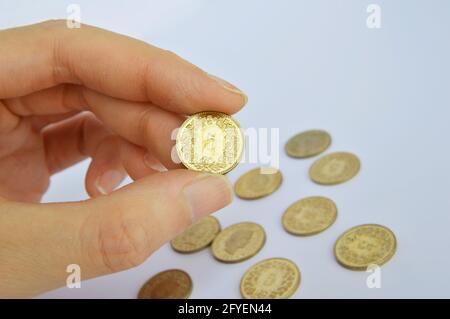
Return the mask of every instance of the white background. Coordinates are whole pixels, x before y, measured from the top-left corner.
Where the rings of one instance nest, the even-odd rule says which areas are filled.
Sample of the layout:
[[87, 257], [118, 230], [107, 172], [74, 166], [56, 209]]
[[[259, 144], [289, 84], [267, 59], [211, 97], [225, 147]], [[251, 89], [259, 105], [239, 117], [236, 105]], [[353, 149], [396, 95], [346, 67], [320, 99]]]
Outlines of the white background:
[[[139, 268], [81, 283], [82, 289], [60, 289], [40, 296], [48, 298], [134, 298], [143, 282], [156, 273], [169, 268], [182, 268], [191, 275], [194, 283], [193, 298], [239, 298], [239, 281], [245, 270], [257, 261], [271, 257], [286, 257], [296, 262], [301, 269], [302, 283], [294, 298], [450, 297], [450, 154], [448, 140], [450, 133], [449, 56], [450, 2], [444, 0], [424, 1], [353, 1], [320, 0], [248, 1], [230, 0], [110, 1], [80, 1], [83, 22], [124, 33], [176, 52], [211, 73], [226, 78], [246, 91], [250, 102], [237, 116], [243, 127], [280, 128], [281, 150], [289, 136], [309, 128], [320, 128], [331, 132], [334, 141], [328, 152], [344, 150], [354, 152], [362, 160], [362, 169], [359, 175], [348, 183], [331, 187], [315, 185], [308, 179], [307, 170], [314, 159], [300, 160], [289, 159], [282, 150], [280, 167], [284, 176], [283, 186], [272, 196], [256, 201], [248, 202], [237, 199], [230, 206], [216, 214], [223, 227], [246, 220], [258, 222], [267, 230], [267, 243], [258, 255], [242, 263], [230, 265], [216, 262], [208, 249], [192, 255], [178, 255], [166, 244]], [[363, 223], [380, 223], [392, 229], [398, 238], [398, 252], [382, 269], [382, 289], [368, 289], [366, 285], [368, 273], [347, 271], [335, 262], [332, 251], [335, 239], [348, 228]], [[307, 238], [289, 236], [281, 227], [281, 217], [284, 209], [294, 201], [309, 195], [326, 195], [336, 202], [339, 211], [336, 223], [324, 233]], [[65, 18], [68, 1], [0, 1], [0, 29], [52, 18]], [[85, 162], [54, 177], [45, 201], [77, 200], [87, 198], [83, 186]], [[382, 7], [382, 29], [366, 28], [367, 5], [376, 2]], [[258, 165], [244, 163], [228, 175], [233, 182], [245, 171]]]

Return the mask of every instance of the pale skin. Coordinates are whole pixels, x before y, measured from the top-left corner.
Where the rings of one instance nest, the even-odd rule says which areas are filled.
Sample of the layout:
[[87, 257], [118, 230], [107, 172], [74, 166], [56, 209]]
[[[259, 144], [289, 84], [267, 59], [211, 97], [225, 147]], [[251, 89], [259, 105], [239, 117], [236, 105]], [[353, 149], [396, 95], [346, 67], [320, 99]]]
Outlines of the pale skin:
[[[246, 102], [246, 96], [233, 85], [210, 75], [172, 53], [131, 38], [86, 25], [78, 29], [68, 29], [65, 21], [50, 21], [39, 24], [0, 31], [0, 297], [30, 297], [66, 284], [68, 264], [77, 264], [81, 267], [83, 280], [127, 269], [141, 264], [156, 250], [197, 220], [229, 204], [232, 199], [231, 187], [225, 177], [188, 171], [172, 160], [171, 153], [174, 142], [171, 137], [172, 131], [181, 125], [186, 115], [205, 110], [235, 114]], [[51, 175], [70, 167], [87, 158], [92, 158], [85, 179], [85, 186], [90, 198], [83, 201], [46, 204], [39, 203], [48, 188]], [[115, 189], [128, 174], [134, 182], [119, 189]]]

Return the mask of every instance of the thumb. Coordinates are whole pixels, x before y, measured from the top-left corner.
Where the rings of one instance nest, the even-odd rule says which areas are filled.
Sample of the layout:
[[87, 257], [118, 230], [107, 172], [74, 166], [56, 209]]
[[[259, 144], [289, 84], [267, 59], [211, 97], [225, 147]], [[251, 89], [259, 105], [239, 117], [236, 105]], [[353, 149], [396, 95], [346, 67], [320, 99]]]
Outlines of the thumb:
[[139, 265], [153, 252], [184, 230], [194, 222], [207, 215], [229, 204], [232, 199], [232, 190], [226, 177], [219, 175], [205, 174], [184, 170], [173, 170], [151, 175], [108, 195], [89, 200], [85, 203], [90, 211], [81, 231], [81, 237], [84, 242], [82, 246], [87, 248], [87, 256], [95, 256], [92, 272], [93, 276], [122, 270]]
[[198, 219], [227, 205], [232, 199], [231, 187], [225, 177], [182, 170], [173, 170], [151, 175], [107, 195], [81, 202], [42, 204], [32, 204], [12, 202], [0, 199], [0, 277], [2, 281], [0, 288], [0, 297], [17, 297], [32, 296], [65, 285], [68, 279], [68, 265], [79, 265], [82, 280], [126, 269], [140, 264], [152, 253]]

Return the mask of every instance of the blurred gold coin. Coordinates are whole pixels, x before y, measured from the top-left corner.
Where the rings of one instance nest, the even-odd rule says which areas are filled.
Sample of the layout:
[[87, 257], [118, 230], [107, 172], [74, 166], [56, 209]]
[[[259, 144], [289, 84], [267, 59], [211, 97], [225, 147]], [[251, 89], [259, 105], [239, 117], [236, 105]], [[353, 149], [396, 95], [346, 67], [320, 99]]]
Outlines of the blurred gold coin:
[[299, 158], [306, 158], [314, 156], [319, 154], [326, 150], [330, 146], [331, 142], [331, 136], [326, 131], [320, 130], [310, 130], [298, 134], [289, 139], [285, 146], [285, 150], [288, 155], [292, 157]]
[[138, 294], [138, 299], [188, 299], [192, 290], [192, 281], [189, 275], [184, 271], [176, 269], [171, 269], [159, 273], [151, 278], [143, 285]]
[[395, 236], [393, 232], [384, 226], [373, 224], [366, 224], [351, 228], [339, 237], [335, 244], [334, 251], [337, 261], [344, 267], [353, 270], [358, 270], [365, 271], [371, 265], [375, 265], [380, 266], [390, 260], [395, 253], [397, 244]]
[[286, 231], [292, 234], [303, 236], [313, 235], [321, 232], [330, 227], [335, 222], [337, 215], [337, 209], [335, 203], [328, 198], [316, 196], [317, 197], [307, 197], [296, 202], [287, 208], [282, 218], [282, 224]]
[[201, 112], [191, 116], [183, 123], [178, 132], [176, 139], [176, 147], [177, 153], [181, 161], [188, 169], [219, 174], [224, 174], [232, 170], [240, 162], [243, 150], [244, 140], [239, 124], [230, 116], [226, 114], [218, 112]]
[[301, 275], [299, 270], [295, 263], [287, 259], [281, 258], [272, 258], [259, 262], [246, 271], [241, 280], [240, 287], [241, 295], [246, 299], [286, 299], [292, 296], [297, 290], [300, 284]]
[[311, 179], [318, 184], [329, 185], [333, 185], [345, 182], [354, 177], [360, 171], [360, 162], [357, 156], [353, 154], [345, 152], [336, 152], [324, 156], [314, 162], [311, 167], [309, 173]]
[[171, 245], [174, 250], [181, 253], [191, 253], [196, 252], [210, 245], [214, 239], [220, 231], [220, 223], [214, 216], [208, 216], [203, 218], [199, 221], [190, 227], [181, 234], [175, 238], [171, 241]]
[[272, 168], [257, 168], [247, 172], [239, 178], [235, 184], [234, 189], [237, 196], [243, 199], [256, 199], [261, 198], [267, 196], [271, 194], [277, 190], [281, 184], [282, 180], [282, 175], [280, 171], [276, 169]]
[[260, 225], [250, 222], [237, 223], [226, 228], [221, 232], [217, 236], [214, 240], [211, 247], [213, 256], [220, 261], [228, 263], [233, 263], [243, 261], [250, 258], [255, 255], [261, 250], [265, 243], [265, 238], [266, 238], [264, 230]]

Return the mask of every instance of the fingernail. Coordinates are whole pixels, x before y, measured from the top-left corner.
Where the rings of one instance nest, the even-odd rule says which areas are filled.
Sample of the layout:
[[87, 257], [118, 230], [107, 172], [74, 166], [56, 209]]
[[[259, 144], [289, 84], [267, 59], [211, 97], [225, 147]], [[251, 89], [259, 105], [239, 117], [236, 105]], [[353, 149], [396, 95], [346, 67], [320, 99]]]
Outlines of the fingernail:
[[241, 95], [243, 99], [243, 105], [245, 105], [247, 103], [248, 99], [247, 95], [241, 90], [235, 86], [228, 82], [214, 75], [208, 74], [209, 78], [210, 77], [219, 83], [222, 87], [228, 91]]
[[101, 194], [106, 195], [112, 192], [121, 183], [124, 178], [123, 174], [119, 171], [115, 170], [111, 170], [106, 172], [105, 173], [96, 179], [95, 185], [98, 190]]
[[186, 186], [183, 191], [190, 206], [194, 222], [201, 218], [226, 206], [232, 201], [232, 190], [227, 178], [221, 175], [205, 174], [198, 177]]
[[164, 166], [151, 155], [152, 154], [147, 153], [144, 157], [144, 164], [149, 168], [156, 171], [161, 172], [167, 171], [167, 168]]

